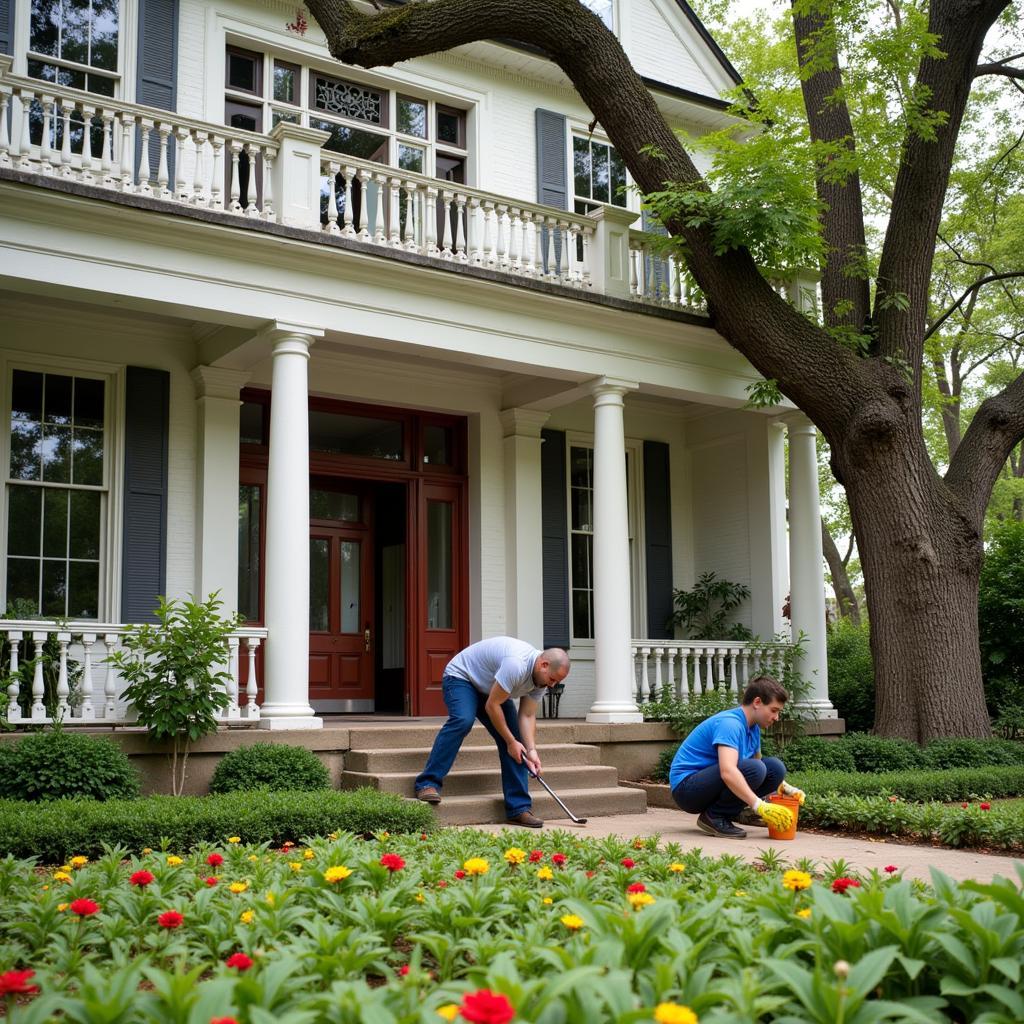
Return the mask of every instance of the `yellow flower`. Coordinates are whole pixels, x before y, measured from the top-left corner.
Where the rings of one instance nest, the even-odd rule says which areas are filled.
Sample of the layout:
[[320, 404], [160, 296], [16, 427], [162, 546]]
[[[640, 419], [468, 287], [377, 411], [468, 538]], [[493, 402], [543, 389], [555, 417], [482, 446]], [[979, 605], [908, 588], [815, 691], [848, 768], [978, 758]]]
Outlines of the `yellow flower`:
[[335, 841], [338, 839], [339, 833], [336, 831], [329, 834], [329, 839], [333, 840], [331, 841]]
[[639, 910], [646, 906], [650, 905], [656, 902], [655, 898], [649, 893], [645, 892], [627, 893], [627, 899], [634, 910]]
[[674, 873], [680, 873], [685, 872], [686, 868], [686, 864], [675, 862], [670, 864], [668, 870]]
[[68, 908], [69, 904], [67, 903], [60, 903], [57, 908], [59, 912], [65, 912]]
[[566, 914], [561, 917], [560, 921], [565, 927], [571, 931], [577, 931], [583, 927], [584, 923], [583, 919], [573, 914]]
[[636, 838], [633, 842], [633, 848], [636, 850], [642, 850], [644, 847], [644, 843], [642, 839]]
[[811, 917], [812, 912], [811, 908], [803, 908], [796, 912], [797, 916], [803, 919], [807, 919]]
[[147, 855], [153, 853], [152, 848], [146, 847], [142, 849], [142, 853], [143, 855]]
[[294, 872], [300, 872], [303, 866], [300, 861], [290, 861], [289, 864], [290, 869]]
[[422, 892], [415, 894], [415, 898], [417, 902], [422, 903], [425, 901], [425, 896]]
[[169, 855], [167, 858], [167, 864], [170, 866], [177, 866], [183, 863], [183, 859], [179, 856], [173, 855]]
[[458, 1015], [459, 1011], [459, 1005], [452, 1003], [439, 1007], [436, 1011], [437, 1015], [450, 1022], [454, 1021]]
[[315, 858], [315, 854], [313, 850], [307, 849], [303, 851], [303, 858], [306, 860], [311, 860]]
[[265, 896], [265, 901], [269, 906], [274, 906], [276, 902], [276, 898], [274, 893], [272, 891], [268, 891]]
[[522, 864], [525, 860], [527, 855], [525, 851], [517, 847], [513, 847], [504, 852], [504, 858], [507, 863], [514, 865]]
[[240, 916], [241, 923], [246, 924], [250, 924], [254, 919], [255, 915], [254, 911], [250, 909], [243, 912]]
[[550, 897], [544, 897], [542, 901], [543, 905], [550, 905], [553, 903], [553, 899]]
[[536, 877], [540, 880], [550, 880], [554, 877], [551, 869], [547, 866], [543, 866], [537, 870]]
[[809, 888], [812, 884], [812, 876], [806, 872], [797, 870], [787, 870], [784, 874], [782, 880], [782, 886], [792, 891], [801, 891]]
[[244, 881], [237, 881], [230, 884], [229, 888], [232, 893], [239, 894], [248, 890], [248, 882]]
[[735, 891], [734, 895], [738, 897], [745, 897], [748, 893], [744, 890], [740, 889]]
[[82, 855], [78, 855], [71, 858], [69, 864], [74, 868], [80, 868], [84, 866], [88, 863], [89, 859], [87, 856]]
[[72, 878], [71, 874], [66, 871], [61, 870], [54, 872], [53, 879], [57, 881], [67, 882], [71, 882]]
[[668, 1002], [663, 1002], [656, 1007], [654, 1013], [654, 1020], [660, 1024], [698, 1024], [698, 1017], [690, 1008], [684, 1005]]
[[43, 891], [45, 891], [49, 890], [50, 886], [48, 885], [43, 885], [42, 887]]
[[485, 858], [473, 857], [464, 862], [463, 867], [467, 874], [474, 876], [478, 876], [486, 874], [489, 870], [489, 863]]
[[258, 855], [252, 854], [248, 856], [248, 858], [250, 862], [258, 862], [259, 858]]
[[334, 866], [327, 869], [324, 873], [324, 879], [329, 883], [334, 883], [342, 881], [352, 874], [351, 870], [344, 866]]
[[240, 836], [231, 836], [227, 838], [227, 842], [233, 844], [237, 844], [241, 842]]

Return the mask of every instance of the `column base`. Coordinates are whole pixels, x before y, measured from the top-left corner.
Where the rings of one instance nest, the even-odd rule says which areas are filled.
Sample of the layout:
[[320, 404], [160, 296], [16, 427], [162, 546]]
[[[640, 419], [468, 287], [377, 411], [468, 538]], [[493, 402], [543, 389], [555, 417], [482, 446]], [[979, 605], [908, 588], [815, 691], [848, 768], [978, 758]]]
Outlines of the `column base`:
[[810, 717], [818, 719], [834, 719], [838, 718], [838, 712], [829, 700], [808, 700], [796, 702], [793, 707], [802, 712], [808, 712]]
[[633, 707], [615, 707], [607, 705], [595, 705], [586, 716], [586, 721], [590, 723], [613, 724], [629, 724], [642, 723], [644, 719], [642, 714]]
[[272, 730], [315, 730], [323, 728], [323, 719], [316, 716], [311, 708], [299, 706], [265, 706], [261, 710], [261, 716], [258, 723], [258, 728]]

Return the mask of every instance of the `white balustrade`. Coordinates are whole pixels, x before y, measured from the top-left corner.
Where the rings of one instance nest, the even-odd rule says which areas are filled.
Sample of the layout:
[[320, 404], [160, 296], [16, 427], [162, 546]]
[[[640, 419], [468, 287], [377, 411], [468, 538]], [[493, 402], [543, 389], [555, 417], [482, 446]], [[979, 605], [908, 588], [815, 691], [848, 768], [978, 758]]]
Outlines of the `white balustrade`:
[[672, 697], [685, 702], [715, 690], [738, 701], [749, 680], [764, 672], [781, 680], [793, 656], [793, 645], [781, 642], [697, 641], [678, 641], [634, 639], [632, 643], [635, 697], [638, 703], [662, 697]]
[[[126, 685], [109, 656], [117, 649], [129, 625], [41, 620], [0, 620], [0, 640], [8, 644], [5, 717], [13, 727], [52, 724], [56, 718], [65, 726], [105, 724], [134, 725], [135, 711], [121, 698]], [[229, 674], [224, 690], [228, 697], [228, 705], [216, 716], [220, 723], [253, 724], [259, 721], [257, 653], [268, 632], [265, 628], [238, 628], [227, 636], [222, 667]], [[98, 666], [104, 675], [102, 701], [95, 692]], [[43, 650], [52, 638], [49, 651]], [[48, 680], [53, 692], [47, 693]]]
[[633, 230], [629, 236], [629, 281], [631, 297], [644, 302], [701, 314], [706, 313], [706, 302], [702, 293], [680, 257], [673, 253], [665, 255], [656, 249], [652, 241], [654, 236], [644, 232]]

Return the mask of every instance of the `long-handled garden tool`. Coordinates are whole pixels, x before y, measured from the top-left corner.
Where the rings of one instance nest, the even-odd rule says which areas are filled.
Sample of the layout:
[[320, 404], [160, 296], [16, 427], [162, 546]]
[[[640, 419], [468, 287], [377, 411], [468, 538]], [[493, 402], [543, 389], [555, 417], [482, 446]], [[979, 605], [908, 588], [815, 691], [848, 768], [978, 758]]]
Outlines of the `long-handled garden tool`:
[[562, 809], [573, 822], [577, 824], [586, 824], [588, 819], [585, 817], [578, 817], [573, 814], [555, 792], [551, 788], [541, 776], [534, 772], [524, 758], [524, 763], [530, 776], [538, 780], [545, 789], [555, 800]]

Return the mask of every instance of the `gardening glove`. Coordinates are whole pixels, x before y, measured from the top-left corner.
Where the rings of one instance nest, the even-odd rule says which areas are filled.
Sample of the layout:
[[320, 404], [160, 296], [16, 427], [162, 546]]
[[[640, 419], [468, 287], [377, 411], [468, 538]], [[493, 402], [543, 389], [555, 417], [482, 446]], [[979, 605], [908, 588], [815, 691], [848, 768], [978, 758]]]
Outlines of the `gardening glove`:
[[803, 806], [806, 796], [804, 791], [783, 781], [779, 787], [779, 793], [797, 800], [800, 806]]
[[785, 831], [793, 826], [793, 812], [787, 807], [758, 799], [753, 808], [765, 823], [778, 830]]

